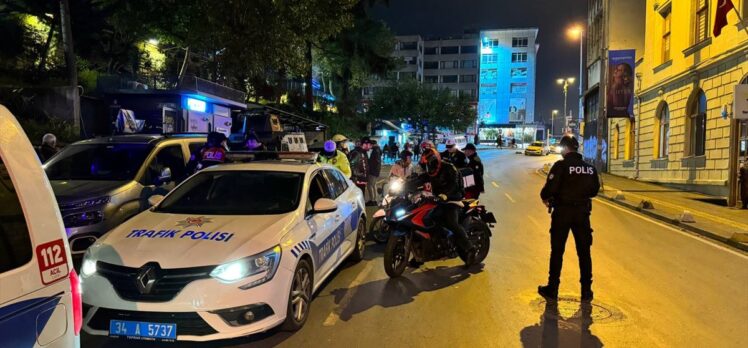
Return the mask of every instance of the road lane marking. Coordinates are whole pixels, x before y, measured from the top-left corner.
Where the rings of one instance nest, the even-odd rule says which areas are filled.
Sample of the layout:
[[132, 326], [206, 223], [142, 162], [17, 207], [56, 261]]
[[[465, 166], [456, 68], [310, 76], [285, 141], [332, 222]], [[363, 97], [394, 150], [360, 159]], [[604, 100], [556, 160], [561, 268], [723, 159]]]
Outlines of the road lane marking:
[[491, 182], [494, 187], [499, 188], [499, 185], [494, 181]]
[[513, 203], [517, 203], [516, 202], [508, 193], [504, 193], [508, 200]]
[[598, 202], [626, 213], [640, 218], [641, 219], [652, 223], [659, 226], [673, 231], [679, 234], [699, 241], [703, 243], [733, 254], [745, 259], [748, 259], [748, 255], [739, 252], [727, 247], [718, 244], [708, 239], [694, 235], [691, 232], [682, 230], [658, 221], [650, 217], [633, 212], [628, 209], [603, 200], [600, 198], [594, 198], [594, 200]]
[[338, 321], [342, 312], [349, 304], [351, 300], [357, 291], [357, 288], [368, 276], [372, 269], [372, 265], [373, 261], [369, 261], [371, 262], [367, 262], [364, 268], [350, 284], [346, 287], [348, 290], [340, 301], [338, 306], [332, 311], [330, 313], [323, 323], [323, 326], [329, 327], [330, 326], [334, 326]]

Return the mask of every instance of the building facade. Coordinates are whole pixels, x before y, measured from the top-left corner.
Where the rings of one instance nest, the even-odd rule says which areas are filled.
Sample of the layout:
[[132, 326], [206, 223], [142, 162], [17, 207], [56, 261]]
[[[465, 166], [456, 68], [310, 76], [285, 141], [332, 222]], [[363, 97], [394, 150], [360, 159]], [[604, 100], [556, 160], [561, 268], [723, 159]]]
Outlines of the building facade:
[[[644, 52], [645, 30], [645, 0], [588, 0], [588, 9], [587, 26], [584, 37], [586, 52], [584, 61], [585, 67], [584, 81], [580, 81], [583, 87], [583, 92], [580, 97], [583, 108], [582, 121], [580, 125], [582, 140], [582, 152], [585, 159], [596, 166], [599, 171], [608, 171], [608, 163], [609, 131], [606, 104], [609, 67], [608, 55], [610, 51], [629, 50], [634, 50], [635, 61], [640, 62]], [[634, 117], [632, 112], [628, 117]], [[638, 72], [635, 65], [633, 70]]]
[[[611, 173], [669, 185], [723, 197], [732, 205], [737, 202], [737, 169], [741, 159], [745, 157], [746, 139], [745, 126], [731, 117], [735, 85], [748, 82], [748, 35], [745, 30], [746, 22], [741, 23], [734, 11], [727, 15], [728, 24], [717, 38], [713, 34], [713, 23], [716, 13], [716, 2], [701, 0], [688, 1], [646, 0], [646, 26], [644, 56], [637, 68], [637, 85], [635, 105], [635, 119], [611, 119], [609, 125], [609, 169]], [[735, 0], [738, 11], [746, 12], [746, 0]]]

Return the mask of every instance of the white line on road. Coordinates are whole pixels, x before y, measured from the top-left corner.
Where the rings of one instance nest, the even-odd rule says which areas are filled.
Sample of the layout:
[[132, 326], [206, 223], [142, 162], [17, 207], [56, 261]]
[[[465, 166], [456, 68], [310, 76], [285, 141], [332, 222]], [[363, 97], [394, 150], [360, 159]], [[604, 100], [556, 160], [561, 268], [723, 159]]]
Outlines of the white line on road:
[[741, 253], [729, 248], [715, 243], [709, 240], [695, 236], [690, 232], [681, 230], [669, 225], [660, 222], [647, 216], [636, 213], [631, 211], [626, 208], [621, 207], [609, 202], [603, 201], [605, 200], [598, 198], [593, 199], [598, 202], [626, 213], [632, 215], [649, 222], [662, 227], [676, 232], [680, 235], [686, 236], [712, 246], [718, 249], [729, 252], [742, 258], [748, 259], [748, 255]]
[[492, 185], [497, 188], [499, 188], [499, 185], [494, 181], [492, 181]]
[[372, 269], [372, 265], [373, 261], [369, 261], [371, 262], [367, 262], [364, 268], [350, 284], [346, 287], [347, 291], [337, 307], [332, 311], [330, 313], [323, 323], [323, 326], [334, 326], [340, 318], [340, 314], [349, 304], [351, 300], [355, 294], [359, 285], [367, 278]]
[[516, 202], [508, 193], [504, 193], [508, 200], [513, 203], [517, 203]]

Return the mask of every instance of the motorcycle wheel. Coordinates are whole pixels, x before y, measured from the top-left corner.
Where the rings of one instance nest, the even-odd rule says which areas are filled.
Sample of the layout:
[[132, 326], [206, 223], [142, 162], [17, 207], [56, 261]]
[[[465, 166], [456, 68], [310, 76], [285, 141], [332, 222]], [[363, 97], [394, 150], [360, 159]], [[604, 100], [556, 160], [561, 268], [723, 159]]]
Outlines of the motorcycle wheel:
[[[476, 248], [476, 256], [473, 264], [480, 264], [487, 256], [490, 249], [490, 232], [488, 226], [482, 221], [471, 218], [465, 222], [466, 224], [465, 228], [471, 241]], [[460, 258], [463, 262], [467, 262], [464, 253], [460, 252], [459, 254]]]
[[390, 278], [396, 278], [402, 275], [408, 263], [408, 258], [410, 254], [409, 245], [406, 236], [396, 236], [391, 234], [388, 239], [384, 254], [384, 267], [387, 274]]
[[384, 222], [384, 217], [379, 217], [372, 220], [369, 230], [369, 234], [370, 238], [379, 244], [387, 243], [389, 236], [389, 227]]

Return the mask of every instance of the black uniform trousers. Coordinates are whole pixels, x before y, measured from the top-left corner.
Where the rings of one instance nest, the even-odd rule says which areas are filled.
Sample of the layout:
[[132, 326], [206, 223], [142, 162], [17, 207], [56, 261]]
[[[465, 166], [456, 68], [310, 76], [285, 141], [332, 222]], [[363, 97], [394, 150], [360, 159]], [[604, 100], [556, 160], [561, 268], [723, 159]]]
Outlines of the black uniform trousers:
[[583, 288], [591, 286], [592, 278], [592, 266], [590, 248], [592, 244], [592, 230], [590, 226], [590, 220], [591, 204], [584, 204], [580, 205], [568, 205], [555, 207], [553, 212], [550, 232], [551, 236], [551, 252], [548, 285], [555, 287], [559, 286], [565, 247], [570, 229], [572, 231], [579, 261], [580, 275], [580, 282]]

